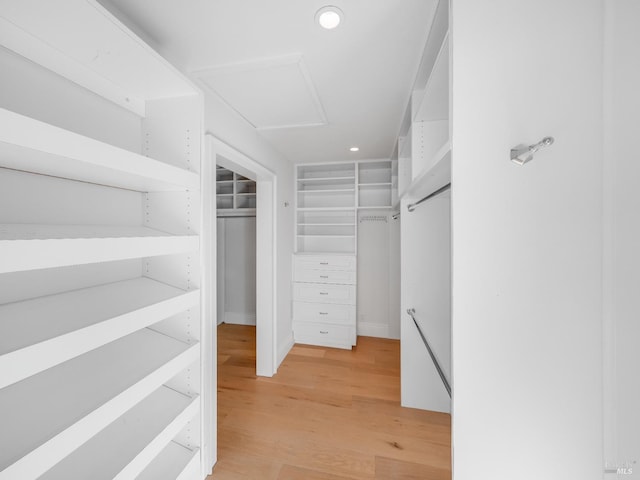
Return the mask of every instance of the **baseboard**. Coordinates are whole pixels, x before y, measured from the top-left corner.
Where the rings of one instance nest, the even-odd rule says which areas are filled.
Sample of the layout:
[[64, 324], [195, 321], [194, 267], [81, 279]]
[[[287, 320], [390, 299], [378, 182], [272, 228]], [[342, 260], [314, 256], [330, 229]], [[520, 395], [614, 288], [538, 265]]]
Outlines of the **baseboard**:
[[256, 314], [251, 314], [235, 312], [225, 312], [224, 323], [230, 324], [245, 325], [256, 325]]
[[278, 348], [276, 371], [293, 346], [295, 342], [294, 341], [293, 333], [291, 333], [289, 337], [279, 349]]
[[389, 334], [389, 329], [388, 325], [366, 322], [357, 322], [357, 336], [365, 336], [381, 338], [391, 338]]

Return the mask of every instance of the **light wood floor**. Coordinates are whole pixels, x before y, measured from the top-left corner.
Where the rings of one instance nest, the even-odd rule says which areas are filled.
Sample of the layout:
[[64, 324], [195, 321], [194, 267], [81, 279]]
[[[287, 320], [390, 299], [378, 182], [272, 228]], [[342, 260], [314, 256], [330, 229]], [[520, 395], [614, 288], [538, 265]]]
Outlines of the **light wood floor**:
[[255, 327], [222, 324], [218, 329], [218, 461], [210, 480], [234, 480], [238, 479], [275, 480], [411, 479], [450, 480], [450, 415], [400, 407], [399, 363], [399, 341], [362, 337], [358, 337], [358, 346], [352, 351], [296, 345], [286, 358], [273, 378], [255, 377]]

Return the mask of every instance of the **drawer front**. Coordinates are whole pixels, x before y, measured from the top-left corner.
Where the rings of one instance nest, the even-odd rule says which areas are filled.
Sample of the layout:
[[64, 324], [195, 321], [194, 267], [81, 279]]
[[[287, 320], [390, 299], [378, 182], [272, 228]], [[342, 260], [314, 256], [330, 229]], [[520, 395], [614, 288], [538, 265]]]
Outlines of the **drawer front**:
[[296, 268], [294, 274], [294, 281], [301, 282], [336, 284], [347, 284], [354, 285], [356, 282], [356, 271], [315, 270], [304, 268]]
[[341, 304], [352, 305], [356, 305], [356, 290], [354, 285], [320, 285], [316, 284], [295, 282], [293, 285], [294, 291], [294, 301]]
[[293, 318], [294, 322], [307, 323], [323, 323], [344, 325], [354, 327], [356, 324], [355, 305], [346, 305], [315, 303], [294, 302], [293, 309]]
[[312, 269], [339, 270], [356, 271], [356, 257], [351, 255], [294, 255], [294, 271], [301, 269]]
[[294, 338], [297, 343], [300, 343], [350, 349], [353, 343], [353, 335], [354, 327], [309, 323], [302, 324], [294, 322]]

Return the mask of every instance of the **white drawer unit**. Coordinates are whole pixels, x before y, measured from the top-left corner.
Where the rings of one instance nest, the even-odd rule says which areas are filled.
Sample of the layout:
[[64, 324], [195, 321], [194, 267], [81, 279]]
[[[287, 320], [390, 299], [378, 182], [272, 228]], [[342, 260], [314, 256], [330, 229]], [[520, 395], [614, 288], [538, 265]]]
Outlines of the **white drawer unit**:
[[356, 271], [356, 257], [353, 255], [318, 255], [300, 254], [294, 256], [294, 271], [301, 269], [316, 269], [337, 270]]
[[293, 313], [294, 317], [297, 322], [307, 323], [311, 322], [333, 324], [351, 326], [355, 325], [355, 305], [345, 305], [333, 304], [313, 303], [299, 302], [295, 301], [293, 308]]
[[337, 284], [356, 285], [356, 271], [326, 270], [316, 270], [297, 267], [294, 272], [294, 281], [298, 282], [330, 284]]
[[356, 305], [356, 289], [355, 285], [341, 285], [321, 284], [294, 282], [294, 301], [343, 304], [352, 305]]
[[355, 338], [355, 326], [349, 326], [335, 325], [320, 323], [300, 323], [295, 326], [296, 341], [301, 343], [340, 348], [350, 348], [354, 342]]
[[355, 255], [307, 254], [294, 255], [293, 264], [294, 273], [293, 294], [293, 325], [295, 342], [300, 343], [349, 349], [356, 344], [356, 261]]

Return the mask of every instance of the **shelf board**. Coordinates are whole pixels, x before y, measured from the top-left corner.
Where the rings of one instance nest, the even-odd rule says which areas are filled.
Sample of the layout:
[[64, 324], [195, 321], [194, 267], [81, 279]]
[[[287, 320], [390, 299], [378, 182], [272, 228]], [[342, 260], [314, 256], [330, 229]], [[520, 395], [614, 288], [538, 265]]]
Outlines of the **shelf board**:
[[313, 234], [315, 235], [307, 234], [298, 234], [297, 237], [307, 238], [310, 237], [331, 238], [355, 238], [355, 235], [333, 235], [329, 234], [325, 235], [321, 234]]
[[438, 189], [451, 182], [451, 147], [450, 142], [446, 142], [433, 157], [430, 167], [423, 170], [416, 175], [411, 183], [405, 191], [402, 198], [418, 199], [426, 196], [432, 193]]
[[187, 480], [193, 478], [193, 473], [199, 469], [199, 449], [191, 450], [175, 442], [170, 442], [140, 475], [135, 480]]
[[[0, 29], [3, 33], [3, 46], [79, 85], [141, 116], [145, 114], [145, 101], [149, 100], [198, 94], [197, 88], [182, 74], [95, 0], [70, 0], [67, 4], [68, 10], [63, 10], [50, 3], [41, 5], [36, 15], [30, 2], [22, 2], [4, 10], [0, 22]], [[77, 41], [77, 25], [83, 25], [81, 42]], [[67, 11], [73, 11], [73, 15], [68, 15]], [[86, 52], [96, 52], [89, 56]]]
[[355, 206], [353, 207], [313, 207], [301, 208], [297, 208], [297, 211], [302, 212], [306, 212], [306, 211], [310, 212], [333, 211], [353, 211], [355, 210]]
[[43, 474], [60, 459], [68, 455], [110, 424], [159, 387], [199, 358], [199, 344], [190, 345], [149, 329], [143, 329], [125, 337], [0, 390], [0, 423], [3, 427], [3, 434], [0, 438], [0, 479], [35, 478]]
[[331, 226], [329, 227], [337, 226], [341, 227], [343, 226], [348, 227], [352, 227], [356, 225], [355, 223], [297, 223], [298, 226]]
[[342, 177], [328, 177], [306, 178], [298, 178], [297, 181], [303, 184], [320, 184], [324, 183], [329, 184], [347, 184], [355, 182], [355, 176], [346, 176]]
[[228, 194], [224, 194], [218, 193], [217, 192], [216, 197], [233, 197], [234, 194], [232, 193]]
[[324, 194], [333, 193], [331, 194], [340, 193], [354, 193], [356, 189], [324, 189], [322, 190], [298, 190], [298, 193], [304, 193], [302, 194], [311, 193], [317, 193]]
[[155, 459], [189, 421], [193, 419], [199, 410], [199, 396], [190, 397], [169, 388], [162, 386], [44, 474], [38, 480], [67, 480], [71, 478], [105, 478], [117, 480], [135, 478]]
[[147, 278], [143, 277], [7, 304], [0, 306], [0, 389], [125, 336], [192, 307], [199, 302], [199, 290], [185, 291]]
[[0, 224], [0, 273], [30, 270], [92, 263], [190, 252], [199, 250], [199, 237], [195, 235], [173, 235], [145, 227], [117, 226], [42, 225], [38, 224]]
[[386, 187], [390, 187], [393, 185], [392, 182], [383, 182], [379, 183], [364, 183], [358, 184], [358, 187], [363, 188], [375, 188]]
[[0, 109], [0, 124], [4, 125], [0, 132], [0, 167], [109, 186], [134, 190], [142, 192], [198, 190], [200, 181], [198, 174], [77, 134], [4, 109]]
[[412, 99], [412, 117], [415, 122], [449, 119], [449, 37], [447, 32], [444, 37], [426, 85], [424, 89], [416, 92], [418, 98]]
[[256, 194], [255, 192], [252, 192], [248, 193], [237, 193], [236, 196], [245, 196], [247, 197], [256, 196]]
[[233, 184], [234, 181], [232, 180], [216, 180], [216, 184]]
[[390, 209], [393, 207], [390, 205], [381, 205], [379, 206], [359, 206], [358, 209], [360, 210], [364, 210], [379, 209], [377, 210], [384, 209]]

